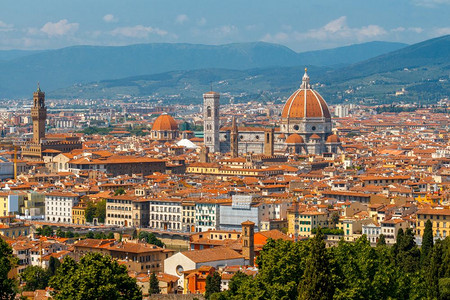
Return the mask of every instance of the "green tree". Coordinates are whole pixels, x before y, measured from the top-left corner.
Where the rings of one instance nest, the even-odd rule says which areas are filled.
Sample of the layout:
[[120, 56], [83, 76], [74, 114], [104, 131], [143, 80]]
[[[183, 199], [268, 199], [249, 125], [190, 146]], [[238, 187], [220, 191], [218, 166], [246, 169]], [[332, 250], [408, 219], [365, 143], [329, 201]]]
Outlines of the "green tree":
[[422, 237], [421, 256], [421, 263], [423, 267], [424, 267], [428, 266], [430, 259], [430, 252], [432, 251], [433, 245], [433, 239], [432, 224], [430, 220], [426, 220], [424, 232]]
[[65, 236], [65, 234], [59, 227], [56, 232], [56, 236], [60, 238], [66, 237]]
[[24, 270], [20, 275], [20, 277], [21, 281], [25, 282], [24, 290], [27, 291], [33, 291], [39, 289], [44, 289], [48, 286], [48, 282], [50, 278], [50, 276], [49, 272], [41, 267], [37, 266], [27, 266]]
[[65, 232], [65, 237], [68, 238], [73, 238], [74, 237], [74, 233], [73, 232], [69, 230], [70, 231]]
[[102, 201], [97, 202], [95, 210], [95, 217], [98, 218], [98, 222], [100, 223], [104, 223], [106, 218], [106, 199], [100, 200]]
[[429, 265], [427, 268], [427, 272], [425, 278], [427, 289], [427, 295], [429, 299], [439, 299], [439, 280], [441, 277], [442, 256], [443, 256], [442, 250], [442, 246], [440, 242], [437, 242], [435, 246], [432, 248], [430, 262], [429, 260]]
[[386, 240], [384, 235], [382, 234], [381, 233], [377, 241], [377, 247], [382, 246], [386, 246]]
[[95, 238], [94, 237], [94, 233], [91, 231], [90, 231], [86, 234], [86, 238], [91, 239]]
[[51, 256], [49, 260], [49, 263], [48, 272], [50, 276], [54, 276], [55, 275], [57, 270], [61, 264], [61, 262], [56, 258], [52, 256]]
[[63, 263], [57, 271], [56, 275], [51, 278], [49, 286], [55, 289], [54, 296], [54, 300], [67, 299], [73, 299], [77, 300], [90, 299], [96, 299], [100, 300], [107, 299], [116, 299], [123, 300], [127, 299], [136, 300], [142, 300], [142, 293], [134, 278], [129, 277], [125, 266], [119, 265], [117, 261], [113, 260], [108, 256], [104, 256], [99, 253], [89, 253], [82, 257], [79, 263], [75, 262], [72, 258], [66, 257]]
[[95, 217], [96, 211], [96, 206], [94, 202], [92, 201], [88, 201], [86, 207], [85, 215], [86, 221], [90, 223], [93, 222], [93, 218]]
[[106, 238], [109, 239], [114, 239], [114, 233], [112, 232], [110, 232], [108, 233]]
[[155, 294], [160, 294], [159, 281], [155, 273], [153, 272], [150, 277], [149, 284], [149, 293], [150, 295]]
[[8, 278], [8, 274], [12, 268], [16, 265], [17, 259], [13, 255], [11, 247], [0, 237], [0, 299], [5, 300], [11, 300], [15, 298], [17, 285], [16, 281], [12, 278]]
[[209, 300], [212, 294], [220, 292], [221, 286], [221, 277], [218, 272], [214, 272], [213, 275], [208, 275], [206, 279], [205, 294], [205, 298]]
[[114, 195], [116, 196], [125, 194], [125, 192], [124, 188], [120, 187], [121, 188], [116, 189]]
[[164, 243], [156, 237], [154, 233], [150, 233], [145, 231], [141, 231], [138, 236], [140, 240], [145, 240], [147, 243], [155, 245], [159, 247], [164, 247]]
[[396, 264], [399, 268], [408, 273], [414, 273], [419, 265], [420, 261], [420, 251], [415, 243], [415, 238], [411, 229], [409, 227], [405, 232], [400, 228], [398, 232], [397, 237], [396, 244], [393, 245], [392, 250], [394, 254], [396, 260]]
[[329, 266], [330, 264], [328, 254], [323, 239], [323, 235], [320, 229], [312, 240], [310, 253], [307, 259], [307, 262], [303, 278], [299, 285], [298, 299], [305, 300], [321, 300], [330, 299], [333, 297], [334, 289], [332, 277]]
[[54, 231], [53, 230], [50, 226], [46, 225], [44, 225], [42, 229], [42, 235], [44, 236], [48, 236], [46, 237], [52, 236], [54, 235]]

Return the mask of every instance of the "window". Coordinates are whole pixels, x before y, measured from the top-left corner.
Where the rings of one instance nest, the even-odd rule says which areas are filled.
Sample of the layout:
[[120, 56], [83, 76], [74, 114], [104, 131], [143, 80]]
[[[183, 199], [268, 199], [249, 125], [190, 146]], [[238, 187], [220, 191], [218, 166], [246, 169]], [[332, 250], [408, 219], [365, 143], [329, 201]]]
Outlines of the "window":
[[211, 108], [209, 105], [207, 108], [207, 117], [211, 117], [212, 113]]

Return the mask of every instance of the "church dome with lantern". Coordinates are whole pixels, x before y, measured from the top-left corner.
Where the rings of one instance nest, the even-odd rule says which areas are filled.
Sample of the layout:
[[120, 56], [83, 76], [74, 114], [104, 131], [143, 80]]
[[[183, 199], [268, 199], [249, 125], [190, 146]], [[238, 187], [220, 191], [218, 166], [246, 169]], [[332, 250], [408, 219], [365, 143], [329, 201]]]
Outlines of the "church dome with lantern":
[[177, 123], [173, 117], [166, 113], [162, 113], [161, 115], [157, 117], [153, 124], [152, 129], [151, 138], [157, 140], [173, 140], [177, 138], [179, 129]]
[[310, 83], [310, 79], [307, 73], [307, 68], [302, 78], [302, 82], [300, 86], [287, 100], [283, 108], [281, 115], [280, 133], [284, 133], [287, 137], [297, 133], [305, 142], [308, 153], [322, 153], [327, 150], [325, 146], [328, 136], [332, 135], [332, 130], [331, 115], [327, 104], [323, 97], [317, 91], [313, 89]]

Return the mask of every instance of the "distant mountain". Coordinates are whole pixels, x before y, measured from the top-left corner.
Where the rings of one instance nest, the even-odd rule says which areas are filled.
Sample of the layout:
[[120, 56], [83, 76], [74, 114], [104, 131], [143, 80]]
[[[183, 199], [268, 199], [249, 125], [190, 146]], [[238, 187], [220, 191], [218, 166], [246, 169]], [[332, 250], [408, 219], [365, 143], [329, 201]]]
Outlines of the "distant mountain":
[[299, 53], [300, 60], [306, 62], [310, 65], [323, 66], [340, 66], [363, 61], [376, 56], [394, 51], [406, 47], [408, 44], [387, 42], [373, 41], [375, 42], [370, 42], [348, 46], [331, 49], [322, 50]]
[[[310, 80], [329, 103], [337, 103], [345, 100], [360, 101], [373, 101], [377, 103], [389, 103], [396, 101], [434, 102], [450, 95], [450, 36], [443, 36], [394, 51], [365, 61], [340, 68], [322, 67], [309, 67]], [[225, 98], [233, 98], [238, 101], [283, 99], [291, 94], [300, 84], [304, 65], [293, 67], [272, 67], [243, 70], [216, 69], [206, 69], [168, 72], [157, 74], [130, 77], [121, 79], [101, 81], [87, 84], [79, 84], [52, 92], [51, 96], [59, 98], [102, 98], [147, 97], [171, 101], [201, 101], [201, 94], [209, 88], [209, 84], [213, 81], [214, 89], [222, 93]], [[344, 49], [326, 50], [333, 51], [335, 55]], [[407, 92], [395, 95], [395, 92], [403, 89]], [[350, 47], [349, 52], [358, 51]], [[312, 59], [314, 53], [309, 53]]]
[[27, 56], [34, 54], [41, 53], [39, 52], [43, 52], [46, 50], [0, 50], [0, 61], [6, 61], [11, 60], [22, 57]]
[[356, 78], [369, 76], [375, 74], [381, 74], [389, 72], [403, 71], [406, 69], [419, 69], [427, 66], [445, 68], [450, 65], [450, 34], [444, 36], [432, 39], [405, 47], [401, 49], [378, 56], [361, 62], [355, 63], [346, 67], [330, 72], [326, 80], [328, 82], [345, 81]]
[[0, 89], [3, 97], [29, 97], [38, 80], [47, 92], [75, 84], [79, 84], [108, 79], [117, 79], [132, 76], [161, 73], [180, 70], [192, 70], [208, 68], [222, 68], [239, 70], [273, 67], [308, 66], [313, 65], [324, 66], [349, 64], [406, 46], [404, 44], [384, 42], [374, 42], [326, 50], [297, 53], [284, 46], [261, 42], [220, 45], [168, 44], [144, 44], [119, 47], [77, 46], [28, 54], [24, 52], [0, 51], [0, 59], [4, 58], [9, 60], [0, 62]]

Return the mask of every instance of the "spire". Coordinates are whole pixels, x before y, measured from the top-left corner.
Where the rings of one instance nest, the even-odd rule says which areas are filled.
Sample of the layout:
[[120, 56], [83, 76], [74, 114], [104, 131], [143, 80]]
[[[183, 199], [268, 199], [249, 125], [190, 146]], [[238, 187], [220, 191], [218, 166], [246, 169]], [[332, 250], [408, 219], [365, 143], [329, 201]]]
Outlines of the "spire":
[[37, 83], [37, 92], [41, 92], [39, 80]]
[[309, 81], [309, 77], [307, 73], [307, 68], [305, 68], [305, 72], [302, 79], [302, 83], [300, 87], [300, 88], [305, 89], [310, 89], [311, 87]]

